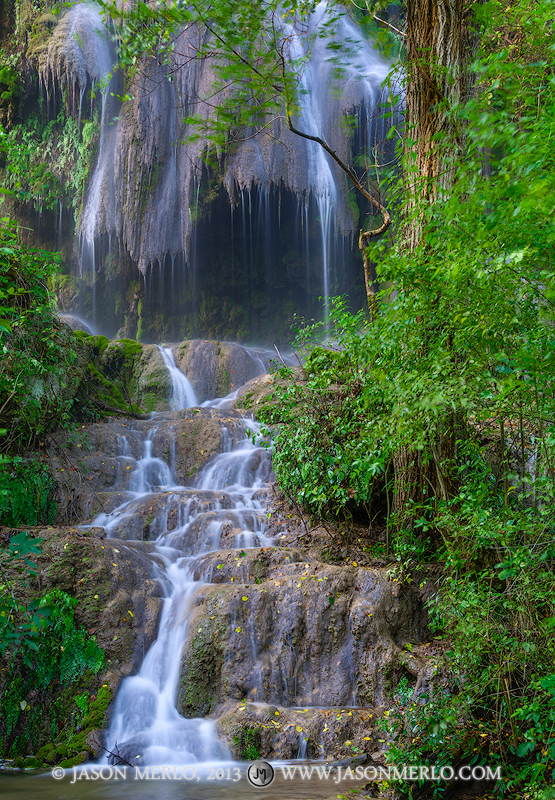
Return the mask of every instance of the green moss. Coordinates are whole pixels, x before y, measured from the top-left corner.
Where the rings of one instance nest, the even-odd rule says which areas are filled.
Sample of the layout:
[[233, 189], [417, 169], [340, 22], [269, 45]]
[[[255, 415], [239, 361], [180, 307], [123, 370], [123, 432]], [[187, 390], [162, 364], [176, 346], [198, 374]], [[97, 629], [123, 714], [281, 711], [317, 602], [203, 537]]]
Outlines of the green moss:
[[[89, 752], [86, 741], [90, 732], [105, 728], [107, 721], [107, 710], [113, 698], [113, 692], [109, 685], [103, 684], [92, 701], [88, 705], [87, 712], [80, 725], [81, 730], [66, 741], [57, 744], [49, 743], [40, 748], [37, 753], [36, 759], [39, 767], [45, 762], [50, 765], [57, 764], [64, 768], [69, 768], [82, 763], [89, 758]], [[70, 705], [71, 698], [63, 698], [64, 705]]]
[[95, 338], [97, 353], [101, 357], [111, 341], [108, 338], [102, 335], [97, 335]]
[[77, 330], [73, 332], [77, 338], [82, 341], [88, 343], [90, 343], [94, 341], [94, 337], [90, 334], [85, 331], [81, 330]]
[[212, 645], [212, 636], [208, 625], [205, 620], [201, 632], [194, 637], [190, 653], [186, 659], [186, 667], [182, 680], [180, 698], [182, 706], [182, 713], [188, 717], [198, 717], [205, 716], [211, 712], [214, 701], [216, 678], [218, 670], [218, 665], [215, 660]]
[[79, 765], [83, 763], [87, 760], [89, 752], [85, 751], [78, 754], [77, 756], [61, 761], [58, 766], [64, 769], [69, 769], [75, 766]]
[[102, 728], [106, 721], [106, 713], [113, 696], [112, 690], [109, 685], [103, 685], [99, 690], [95, 700], [89, 706], [88, 712], [83, 721], [82, 727], [90, 730], [95, 729]]
[[37, 758], [33, 756], [27, 756], [25, 760], [25, 769], [40, 769], [42, 766], [42, 761]]
[[255, 727], [245, 727], [240, 729], [238, 733], [233, 740], [238, 758], [245, 761], [255, 761], [259, 759], [261, 755], [261, 732], [259, 728]]
[[124, 347], [124, 352], [125, 358], [131, 358], [134, 356], [142, 353], [142, 345], [138, 342], [134, 340], [130, 339], [121, 339], [117, 340], [117, 344], [123, 343]]
[[225, 645], [227, 625], [222, 618], [222, 612], [225, 605], [225, 599], [215, 592], [207, 602], [205, 612], [197, 625], [197, 631], [183, 660], [181, 674], [181, 685], [179, 695], [180, 713], [189, 718], [205, 716], [211, 712], [217, 700], [223, 661], [223, 649]]
[[63, 744], [56, 747], [55, 754], [55, 758], [57, 762], [61, 759], [65, 759], [68, 757], [69, 753], [68, 749], [67, 744]]
[[37, 753], [37, 758], [44, 762], [50, 764], [54, 764], [56, 760], [56, 749], [52, 742], [40, 748]]

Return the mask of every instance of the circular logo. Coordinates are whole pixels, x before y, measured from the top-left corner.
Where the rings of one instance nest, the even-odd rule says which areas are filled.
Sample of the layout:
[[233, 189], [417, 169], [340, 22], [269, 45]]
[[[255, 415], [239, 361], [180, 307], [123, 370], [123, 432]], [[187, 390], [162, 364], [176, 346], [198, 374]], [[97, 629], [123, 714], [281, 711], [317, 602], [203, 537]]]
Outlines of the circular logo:
[[271, 764], [265, 761], [260, 760], [249, 765], [247, 772], [247, 777], [249, 781], [253, 786], [261, 788], [265, 787], [271, 784], [274, 778], [275, 773]]

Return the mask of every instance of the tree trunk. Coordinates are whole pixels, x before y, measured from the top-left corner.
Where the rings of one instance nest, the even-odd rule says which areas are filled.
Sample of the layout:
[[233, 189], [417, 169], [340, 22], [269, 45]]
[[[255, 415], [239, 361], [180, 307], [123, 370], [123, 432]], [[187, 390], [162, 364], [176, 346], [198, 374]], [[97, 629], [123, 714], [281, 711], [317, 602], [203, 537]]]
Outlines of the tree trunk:
[[[426, 246], [423, 237], [423, 218], [426, 207], [447, 196], [453, 181], [455, 162], [462, 152], [464, 133], [450, 112], [469, 97], [472, 86], [472, 77], [467, 68], [473, 49], [473, 39], [469, 24], [469, 13], [464, 0], [406, 0], [406, 38], [407, 42], [406, 101], [404, 139], [404, 172], [405, 218], [400, 237], [400, 247], [409, 253]], [[395, 483], [394, 509], [400, 526], [411, 527], [414, 520], [408, 502], [422, 500], [424, 493], [423, 483], [432, 484], [437, 497], [448, 500], [455, 489], [454, 471], [455, 445], [455, 415], [448, 416], [437, 433], [433, 433], [430, 448], [435, 468], [417, 476], [422, 461], [410, 447], [403, 448], [394, 457]]]
[[[464, 0], [406, 0], [407, 75], [404, 150], [405, 197], [409, 214], [422, 204], [433, 204], [438, 198], [446, 196], [452, 183], [455, 160], [462, 152], [464, 129], [456, 129], [456, 123], [450, 113], [458, 104], [469, 97], [473, 81], [467, 68], [473, 49], [473, 39], [468, 23], [469, 19]], [[412, 250], [419, 246], [422, 236], [421, 215], [417, 213], [415, 217], [408, 217], [404, 231], [404, 245]]]

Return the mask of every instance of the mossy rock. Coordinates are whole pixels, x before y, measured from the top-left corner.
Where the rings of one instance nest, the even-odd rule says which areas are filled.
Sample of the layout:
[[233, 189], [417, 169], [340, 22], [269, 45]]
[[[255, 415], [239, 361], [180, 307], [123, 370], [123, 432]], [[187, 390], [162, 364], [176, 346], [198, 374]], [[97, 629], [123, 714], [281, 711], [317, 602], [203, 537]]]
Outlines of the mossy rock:
[[69, 769], [73, 767], [84, 763], [88, 758], [88, 752], [84, 751], [72, 758], [66, 759], [60, 762], [58, 766], [64, 769]]
[[124, 353], [126, 358], [130, 358], [137, 355], [142, 353], [143, 349], [143, 345], [135, 340], [129, 339], [123, 339], [117, 340], [116, 344], [123, 344]]
[[[96, 757], [95, 748], [90, 746], [90, 737], [91, 733], [97, 734], [99, 730], [105, 727], [107, 723], [107, 710], [113, 698], [113, 692], [111, 686], [107, 684], [103, 684], [98, 691], [96, 697], [89, 705], [87, 713], [81, 724], [81, 730], [67, 741], [57, 745], [49, 743], [40, 748], [35, 759], [36, 763], [32, 768], [41, 768], [44, 762], [48, 765], [57, 765], [67, 769], [82, 763], [92, 757]], [[25, 767], [32, 766], [25, 763]]]
[[51, 742], [38, 750], [37, 754], [37, 758], [44, 762], [50, 764], [54, 764], [56, 761], [56, 748]]
[[260, 728], [255, 726], [251, 727], [246, 726], [239, 729], [233, 740], [236, 757], [243, 761], [257, 761], [261, 756], [261, 750], [262, 746], [261, 737], [261, 732]]
[[181, 666], [181, 679], [179, 693], [178, 709], [183, 716], [190, 718], [206, 716], [211, 712], [218, 701], [227, 630], [224, 598], [218, 591], [211, 595], [203, 609], [194, 621], [195, 635], [185, 644]]
[[42, 768], [43, 764], [42, 760], [36, 757], [32, 756], [27, 756], [25, 760], [24, 767], [26, 769], [38, 769]]
[[110, 685], [103, 685], [99, 690], [95, 700], [89, 706], [87, 714], [84, 719], [82, 725], [83, 730], [87, 732], [92, 729], [101, 728], [106, 721], [106, 717], [107, 709], [112, 699], [113, 694]]

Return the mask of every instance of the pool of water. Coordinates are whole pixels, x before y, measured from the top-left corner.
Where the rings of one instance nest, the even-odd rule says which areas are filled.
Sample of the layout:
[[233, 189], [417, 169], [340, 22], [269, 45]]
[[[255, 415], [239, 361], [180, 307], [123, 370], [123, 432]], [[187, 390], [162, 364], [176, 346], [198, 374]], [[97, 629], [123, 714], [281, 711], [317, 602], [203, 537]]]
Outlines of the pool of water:
[[[0, 799], [7, 800], [148, 800], [154, 797], [158, 800], [240, 800], [247, 798], [262, 800], [307, 800], [336, 800], [339, 794], [347, 797], [350, 789], [360, 789], [365, 782], [348, 778], [339, 780], [337, 773], [333, 773], [327, 778], [319, 778], [315, 771], [310, 778], [302, 778], [298, 773], [292, 778], [285, 778], [283, 769], [276, 765], [274, 779], [271, 784], [263, 788], [251, 786], [247, 778], [247, 765], [234, 762], [230, 764], [216, 764], [213, 769], [205, 768], [197, 776], [190, 767], [183, 777], [179, 768], [168, 768], [164, 777], [160, 768], [145, 779], [144, 772], [120, 768], [118, 775], [104, 764], [102, 777], [93, 777], [93, 765], [66, 771], [62, 778], [55, 779], [51, 772], [0, 772]], [[369, 796], [365, 794], [356, 794], [358, 798]]]

